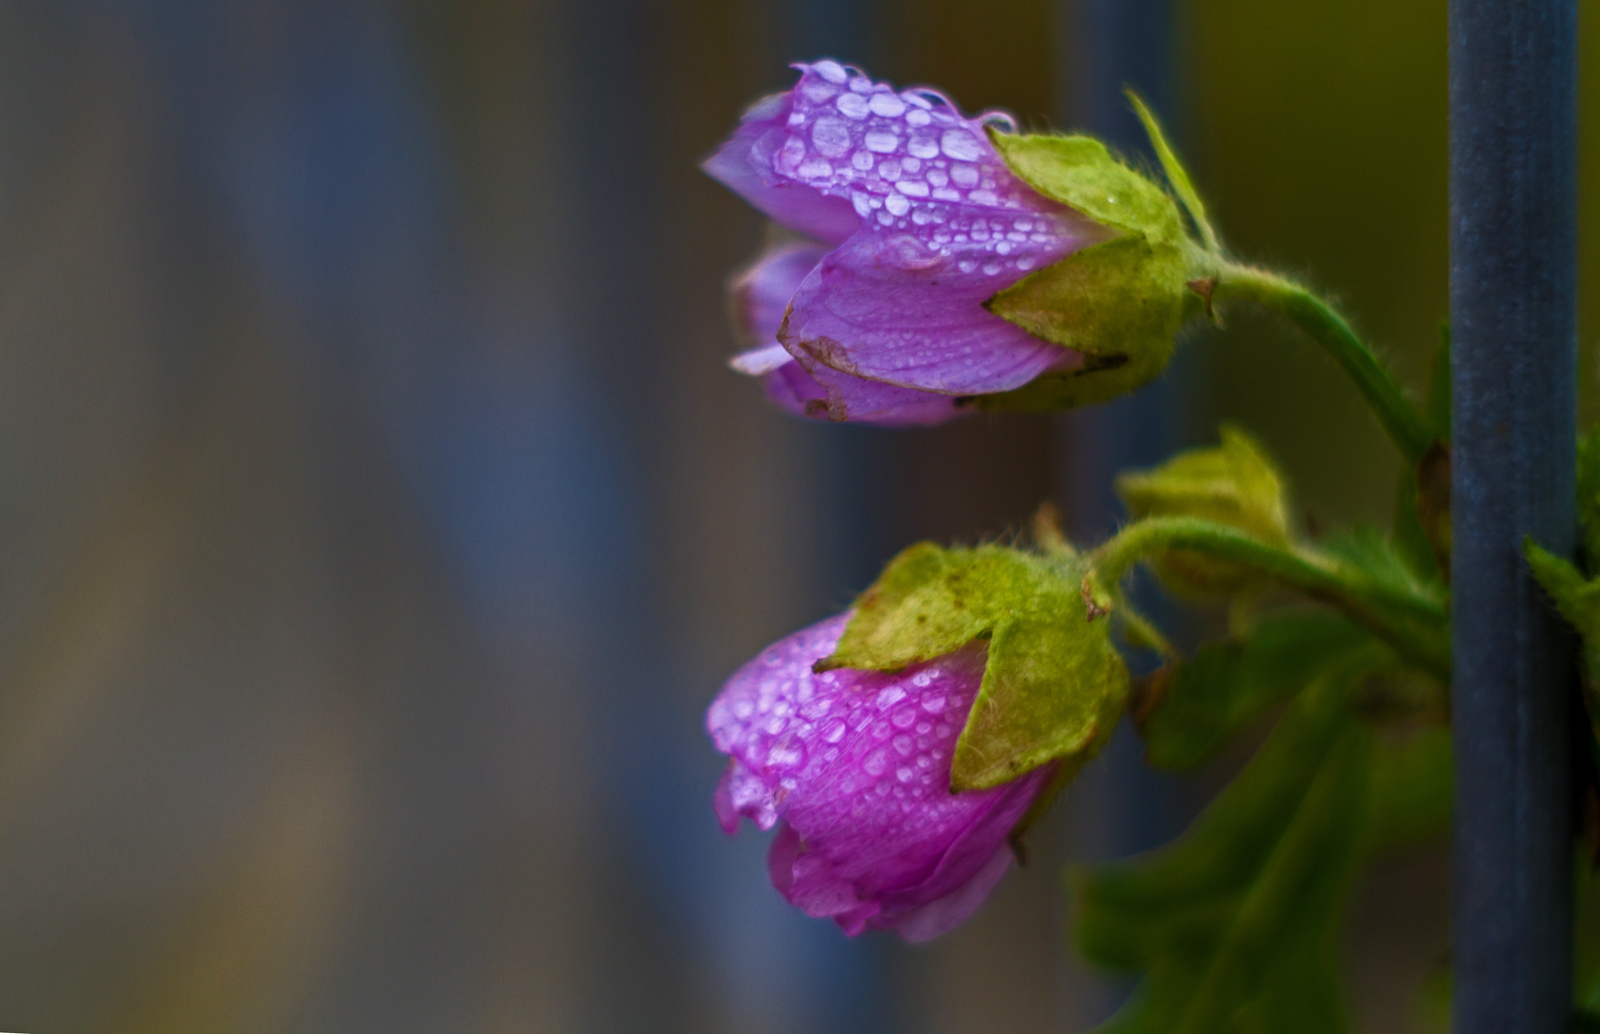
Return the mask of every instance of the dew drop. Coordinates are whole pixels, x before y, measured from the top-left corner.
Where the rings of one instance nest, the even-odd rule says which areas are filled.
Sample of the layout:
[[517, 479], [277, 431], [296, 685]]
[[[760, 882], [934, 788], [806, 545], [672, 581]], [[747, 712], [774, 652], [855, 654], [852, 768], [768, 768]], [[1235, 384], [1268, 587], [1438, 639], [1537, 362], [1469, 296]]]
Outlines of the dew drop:
[[922, 159], [932, 158], [939, 154], [939, 145], [932, 137], [919, 135], [912, 137], [908, 145], [908, 150], [912, 156]]
[[1026, 271], [1032, 268], [1035, 264], [1033, 259], [1028, 257], [1017, 258], [1015, 265], [1017, 269], [1022, 271]]
[[897, 779], [902, 783], [909, 782], [916, 773], [910, 766], [902, 766], [897, 769], [896, 774]]
[[929, 189], [926, 183], [914, 180], [901, 180], [895, 184], [901, 194], [912, 197], [925, 198], [929, 196]]
[[956, 163], [951, 166], [950, 171], [951, 178], [956, 185], [968, 188], [976, 186], [979, 181], [979, 172], [976, 166], [965, 163]]
[[892, 159], [881, 162], [878, 166], [878, 174], [884, 179], [892, 182], [899, 179], [901, 175], [902, 169], [901, 163]]
[[905, 121], [910, 125], [914, 127], [919, 127], [927, 125], [931, 121], [931, 117], [928, 111], [918, 108], [913, 108], [905, 115]]
[[895, 133], [878, 130], [871, 130], [866, 133], [864, 139], [865, 145], [869, 151], [885, 154], [894, 152], [898, 148], [899, 138]]
[[811, 135], [813, 143], [821, 154], [828, 157], [841, 156], [849, 150], [851, 145], [851, 135], [847, 124], [838, 118], [826, 117], [819, 119], [813, 127]]
[[874, 93], [870, 101], [870, 109], [873, 113], [886, 118], [899, 118], [906, 110], [906, 103], [893, 93], [885, 92]]
[[868, 755], [862, 762], [863, 769], [872, 776], [879, 776], [884, 772], [887, 766], [888, 760], [886, 752], [881, 749]]
[[940, 146], [945, 155], [953, 159], [961, 161], [975, 161], [981, 156], [982, 152], [977, 141], [966, 129], [953, 128], [943, 131], [940, 140]]
[[835, 103], [837, 109], [848, 117], [858, 120], [866, 118], [869, 109], [868, 102], [858, 93], [847, 93], [839, 96]]
[[998, 274], [1001, 269], [1001, 265], [997, 262], [991, 261], [985, 263], [982, 268], [983, 272], [987, 275], [992, 276]]
[[879, 224], [886, 226], [893, 224], [895, 217], [891, 212], [885, 211], [880, 211], [877, 216]]
[[832, 167], [827, 161], [820, 159], [812, 159], [801, 165], [796, 172], [800, 178], [815, 180], [829, 178], [832, 174]]
[[971, 273], [976, 267], [976, 262], [966, 259], [964, 259], [958, 262], [958, 269], [963, 273]]
[[847, 730], [844, 721], [835, 720], [826, 730], [823, 737], [826, 742], [830, 743], [838, 743], [845, 735]]
[[969, 193], [968, 198], [971, 203], [979, 205], [984, 205], [988, 206], [996, 204], [998, 200], [997, 196], [993, 192], [986, 190], [974, 190]]
[[732, 709], [735, 717], [742, 720], [750, 718], [754, 711], [754, 703], [748, 699], [742, 699], [735, 702]]
[[908, 728], [914, 723], [916, 716], [914, 709], [910, 707], [906, 707], [894, 713], [891, 718], [892, 724], [896, 727], [902, 729]]
[[796, 768], [803, 764], [805, 757], [805, 751], [803, 745], [787, 739], [773, 745], [768, 756], [768, 765], [777, 768]]
[[915, 748], [914, 740], [910, 735], [902, 734], [895, 737], [892, 742], [895, 749], [902, 755], [910, 755]]
[[906, 697], [906, 691], [897, 685], [884, 688], [877, 696], [875, 702], [876, 707], [881, 710], [887, 709]]
[[910, 203], [905, 196], [899, 193], [891, 193], [885, 200], [885, 208], [895, 216], [904, 215], [910, 208]]
[[849, 76], [841, 65], [830, 59], [825, 59], [813, 64], [812, 69], [820, 76], [833, 84], [844, 84]]
[[858, 171], [865, 172], [871, 169], [874, 160], [871, 153], [865, 150], [857, 150], [852, 154], [851, 161], [851, 165]]

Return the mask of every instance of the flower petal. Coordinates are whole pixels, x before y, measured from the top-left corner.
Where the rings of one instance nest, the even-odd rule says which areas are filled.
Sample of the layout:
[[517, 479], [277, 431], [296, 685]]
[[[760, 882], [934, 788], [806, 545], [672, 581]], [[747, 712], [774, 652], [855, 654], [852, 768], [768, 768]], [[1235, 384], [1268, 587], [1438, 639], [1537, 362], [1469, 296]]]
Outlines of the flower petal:
[[956, 927], [974, 913], [1009, 869], [1013, 860], [1009, 845], [1003, 843], [975, 875], [955, 891], [899, 915], [883, 924], [893, 929], [907, 941], [918, 943], [932, 939]]
[[816, 376], [819, 367], [910, 388], [964, 396], [1015, 390], [1046, 371], [1071, 370], [1083, 365], [1081, 355], [1036, 337], [983, 308], [984, 302], [1024, 274], [1012, 268], [1008, 276], [997, 260], [966, 242], [930, 247], [915, 235], [889, 235], [864, 230], [824, 259], [797, 290], [778, 339]]
[[734, 280], [730, 295], [736, 331], [752, 348], [733, 357], [729, 364], [743, 374], [761, 376], [770, 399], [794, 415], [823, 419], [870, 422], [891, 426], [933, 425], [970, 412], [956, 405], [952, 397], [863, 380], [831, 370], [819, 370], [820, 379], [808, 374], [777, 341], [776, 334], [794, 292], [828, 251], [825, 247], [792, 242], [772, 248]]
[[[833, 650], [849, 616], [841, 614], [779, 641], [737, 672], [712, 704], [706, 721], [714, 742], [762, 785], [785, 828], [768, 857], [774, 883], [791, 901], [812, 915], [830, 915], [848, 932], [907, 923], [908, 935], [939, 929], [970, 912], [999, 875], [991, 871], [994, 855], [1050, 775], [1042, 769], [992, 791], [949, 793], [950, 757], [982, 678], [986, 648], [979, 642], [939, 659], [892, 674], [847, 670], [813, 673], [810, 665]], [[767, 796], [748, 788], [736, 801], [737, 770], [731, 765], [717, 804], [719, 814], [758, 814]], [[945, 907], [920, 911], [946, 898]]]
[[793, 95], [787, 93], [764, 98], [746, 111], [736, 132], [716, 153], [702, 164], [702, 169], [778, 223], [822, 241], [836, 243], [845, 239], [859, 227], [861, 220], [847, 200], [822, 194], [802, 183], [774, 174], [774, 155], [786, 138], [785, 126], [793, 108]]

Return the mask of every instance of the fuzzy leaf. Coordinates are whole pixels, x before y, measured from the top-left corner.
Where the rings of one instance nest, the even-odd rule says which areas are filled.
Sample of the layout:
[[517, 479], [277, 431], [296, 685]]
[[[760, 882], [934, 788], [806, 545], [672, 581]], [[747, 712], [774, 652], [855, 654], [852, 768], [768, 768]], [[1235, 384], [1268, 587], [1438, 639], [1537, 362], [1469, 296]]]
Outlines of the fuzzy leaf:
[[1370, 735], [1344, 715], [1342, 693], [1359, 668], [1330, 672], [1294, 703], [1248, 767], [1225, 789], [1179, 841], [1138, 861], [1111, 864], [1077, 879], [1079, 947], [1092, 962], [1145, 975], [1134, 997], [1101, 1030], [1129, 1034], [1250, 1030], [1342, 1031], [1347, 1027], [1338, 986], [1337, 915], [1353, 871], [1367, 794]]
[[1098, 139], [1079, 135], [1011, 134], [991, 128], [989, 134], [1002, 159], [1018, 176], [1043, 195], [1076, 210], [1109, 227], [1170, 242], [1185, 241], [1181, 216], [1172, 198], [1156, 184], [1118, 160]]
[[1576, 475], [1577, 483], [1577, 509], [1583, 536], [1586, 569], [1591, 576], [1600, 575], [1600, 428], [1595, 428], [1583, 435], [1578, 442]]
[[1019, 390], [980, 397], [986, 408], [1040, 411], [1096, 403], [1123, 394], [1157, 376], [1170, 359], [1178, 332], [1198, 301], [1188, 289], [1190, 261], [1185, 247], [1135, 234], [1112, 239], [1075, 253], [1020, 280], [985, 303], [986, 308], [1037, 337], [1083, 353], [1086, 365], [1070, 372], [1042, 375]]
[[1179, 663], [1163, 696], [1142, 724], [1148, 762], [1156, 768], [1187, 769], [1207, 760], [1235, 734], [1274, 705], [1304, 690], [1330, 665], [1358, 649], [1373, 649], [1377, 641], [1370, 633], [1337, 615], [1319, 612], [1290, 613], [1260, 620], [1242, 640], [1206, 644], [1193, 659]]
[[[1595, 696], [1596, 687], [1600, 685], [1600, 579], [1588, 580], [1569, 562], [1545, 550], [1530, 539], [1524, 542], [1524, 551], [1534, 578], [1549, 596], [1562, 617], [1577, 630], [1583, 640], [1586, 660], [1586, 681], [1592, 705], [1600, 702], [1600, 697]], [[1600, 708], [1591, 706], [1592, 713], [1600, 716]]]
[[995, 545], [947, 549], [926, 542], [903, 551], [857, 602], [856, 611], [832, 655], [816, 664], [819, 671], [842, 667], [890, 671], [949, 653], [978, 638], [990, 639], [984, 679], [955, 750], [951, 788], [959, 790], [993, 787], [1046, 763], [1059, 760], [1069, 772], [1095, 754], [1109, 734], [1127, 700], [1127, 669], [1109, 640], [1109, 621], [1091, 617], [1082, 591], [1088, 561], [1062, 552], [1047, 558]]

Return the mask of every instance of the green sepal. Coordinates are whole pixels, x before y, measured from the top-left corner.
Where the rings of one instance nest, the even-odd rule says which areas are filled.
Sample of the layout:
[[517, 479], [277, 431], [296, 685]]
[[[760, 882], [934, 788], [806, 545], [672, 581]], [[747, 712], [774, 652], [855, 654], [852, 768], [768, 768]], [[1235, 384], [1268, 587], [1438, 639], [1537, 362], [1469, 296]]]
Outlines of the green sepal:
[[988, 653], [982, 684], [954, 752], [952, 790], [981, 789], [999, 785], [1044, 764], [1059, 761], [1069, 774], [1096, 754], [1110, 734], [1126, 703], [1129, 681], [1126, 667], [1111, 642], [1103, 607], [1092, 608], [1084, 587], [1089, 568], [1086, 559], [1061, 553], [1043, 557], [995, 545], [947, 549], [926, 542], [904, 550], [862, 596], [833, 654], [817, 663], [817, 671], [843, 667], [874, 670], [895, 670], [949, 653], [977, 639], [988, 639]]
[[1043, 375], [1016, 391], [980, 396], [977, 403], [991, 409], [1042, 411], [1093, 404], [1124, 394], [1156, 377], [1170, 361], [1177, 335], [1188, 317], [1198, 309], [1199, 300], [1186, 286], [1191, 270], [1190, 247], [1135, 234], [1115, 238], [1081, 250], [1016, 282], [984, 303], [988, 310], [1040, 338], [1083, 354], [1085, 364], [1072, 371]]
[[1248, 1030], [1344, 1031], [1348, 1025], [1339, 985], [1337, 923], [1342, 900], [1354, 874], [1369, 790], [1370, 734], [1348, 718], [1343, 709], [1343, 692], [1363, 671], [1355, 664], [1327, 674], [1295, 701], [1253, 760], [1174, 844], [1137, 860], [1109, 865], [1075, 877], [1079, 949], [1092, 961], [1114, 969], [1145, 974], [1138, 992], [1101, 1030], [1130, 1034]]
[[1208, 251], [1220, 254], [1220, 245], [1216, 234], [1207, 217], [1204, 205], [1193, 185], [1190, 177], [1168, 142], [1158, 120], [1138, 95], [1130, 89], [1125, 91], [1143, 125], [1170, 184], [1188, 212]]
[[[1220, 429], [1220, 446], [1187, 450], [1153, 470], [1119, 474], [1114, 487], [1135, 520], [1155, 516], [1185, 516], [1209, 519], [1236, 528], [1267, 544], [1283, 546], [1290, 541], [1287, 492], [1276, 466], [1258, 442], [1237, 426], [1225, 425]], [[1239, 593], [1260, 584], [1260, 576], [1234, 565], [1188, 551], [1174, 550], [1157, 559], [1154, 564], [1164, 583], [1181, 595], [1196, 596]]]
[[1329, 665], [1358, 650], [1385, 650], [1371, 633], [1338, 615], [1320, 612], [1293, 612], [1260, 619], [1242, 638], [1207, 644], [1191, 659], [1177, 664], [1159, 700], [1145, 710], [1140, 730], [1146, 741], [1145, 757], [1152, 766], [1165, 769], [1187, 769], [1204, 762], [1268, 709], [1295, 695], [1314, 682]]
[[1111, 228], [1170, 242], [1185, 241], [1182, 219], [1175, 201], [1160, 186], [1118, 160], [1101, 141], [1083, 135], [1013, 134], [989, 127], [989, 136], [1007, 167], [1037, 191]]

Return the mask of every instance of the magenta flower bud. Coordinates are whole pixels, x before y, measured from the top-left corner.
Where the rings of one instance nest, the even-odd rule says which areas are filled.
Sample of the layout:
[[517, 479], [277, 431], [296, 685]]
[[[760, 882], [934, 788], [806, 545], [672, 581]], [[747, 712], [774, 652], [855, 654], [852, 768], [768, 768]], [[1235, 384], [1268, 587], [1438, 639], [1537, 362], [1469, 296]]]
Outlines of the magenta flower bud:
[[735, 306], [754, 347], [734, 359], [735, 369], [762, 377], [772, 398], [793, 412], [816, 417], [895, 424], [931, 424], [963, 414], [971, 397], [1014, 391], [1043, 374], [1073, 371], [1085, 365], [1081, 353], [1037, 337], [985, 308], [985, 302], [1030, 274], [1113, 235], [1109, 229], [1028, 187], [1000, 158], [985, 128], [998, 114], [969, 119], [941, 94], [921, 89], [901, 92], [827, 60], [798, 67], [802, 77], [791, 91], [766, 98], [747, 111], [735, 133], [703, 168], [780, 224], [819, 243], [782, 245], [765, 254], [736, 284]]
[[892, 674], [844, 669], [814, 674], [812, 664], [832, 653], [850, 616], [830, 618], [773, 644], [733, 675], [709, 709], [706, 725], [718, 749], [730, 755], [731, 761], [713, 797], [714, 810], [725, 830], [733, 833], [742, 814], [764, 829], [780, 826], [767, 860], [772, 882], [788, 901], [815, 917], [830, 917], [852, 937], [869, 928], [891, 928], [910, 941], [925, 941], [956, 926], [975, 911], [1012, 863], [1008, 837], [1050, 780], [1055, 766], [1047, 765], [991, 790], [951, 793], [951, 757], [982, 679], [987, 647], [983, 642]]

